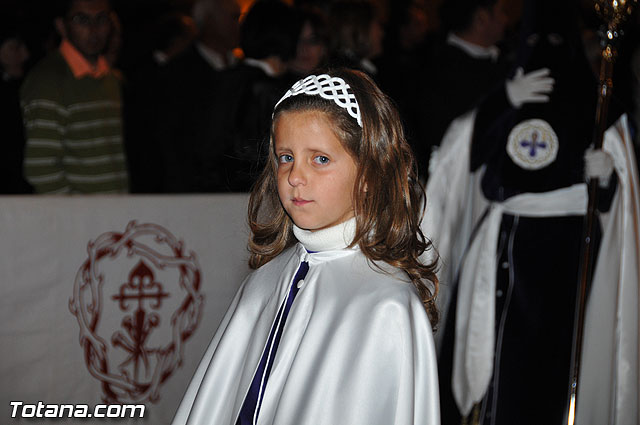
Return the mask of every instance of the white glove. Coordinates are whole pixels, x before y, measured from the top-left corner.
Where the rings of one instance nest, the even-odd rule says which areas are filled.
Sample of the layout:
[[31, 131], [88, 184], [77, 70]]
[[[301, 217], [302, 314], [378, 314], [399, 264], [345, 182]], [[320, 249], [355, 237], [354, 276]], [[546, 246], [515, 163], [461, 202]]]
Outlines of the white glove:
[[548, 68], [543, 68], [524, 74], [523, 67], [518, 67], [512, 80], [507, 80], [506, 85], [506, 91], [508, 99], [514, 108], [519, 109], [523, 103], [544, 103], [549, 101], [549, 95], [553, 90], [554, 79], [549, 77], [550, 71]]
[[590, 148], [585, 151], [584, 158], [584, 171], [586, 179], [599, 178], [599, 186], [603, 187], [607, 187], [612, 173], [613, 173], [614, 167], [613, 159], [609, 153], [601, 150], [597, 150]]

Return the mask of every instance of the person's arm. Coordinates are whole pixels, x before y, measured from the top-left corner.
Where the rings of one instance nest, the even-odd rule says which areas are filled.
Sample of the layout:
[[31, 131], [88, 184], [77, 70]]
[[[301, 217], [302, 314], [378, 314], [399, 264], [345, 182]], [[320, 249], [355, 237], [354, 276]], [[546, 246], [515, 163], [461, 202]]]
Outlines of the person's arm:
[[60, 103], [39, 93], [30, 84], [25, 84], [21, 98], [26, 140], [23, 170], [26, 179], [34, 188], [35, 192], [40, 194], [51, 193], [69, 193], [71, 188], [66, 176], [63, 165], [63, 158], [64, 154], [63, 141], [67, 116], [67, 111]]

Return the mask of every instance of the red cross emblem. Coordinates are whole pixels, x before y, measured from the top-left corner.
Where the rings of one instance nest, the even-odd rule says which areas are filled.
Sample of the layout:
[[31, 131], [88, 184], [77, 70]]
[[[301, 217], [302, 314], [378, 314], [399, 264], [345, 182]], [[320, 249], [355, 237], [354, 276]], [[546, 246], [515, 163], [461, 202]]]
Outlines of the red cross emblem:
[[[77, 272], [69, 308], [76, 317], [80, 328], [80, 342], [89, 372], [102, 383], [103, 398], [106, 403], [128, 403], [159, 400], [161, 386], [181, 364], [183, 346], [196, 329], [200, 320], [204, 298], [200, 291], [201, 273], [195, 253], [186, 251], [183, 242], [178, 240], [166, 229], [158, 225], [130, 222], [123, 233], [112, 232], [104, 233], [88, 243], [88, 257]], [[123, 271], [127, 271], [126, 280], [110, 276]]]

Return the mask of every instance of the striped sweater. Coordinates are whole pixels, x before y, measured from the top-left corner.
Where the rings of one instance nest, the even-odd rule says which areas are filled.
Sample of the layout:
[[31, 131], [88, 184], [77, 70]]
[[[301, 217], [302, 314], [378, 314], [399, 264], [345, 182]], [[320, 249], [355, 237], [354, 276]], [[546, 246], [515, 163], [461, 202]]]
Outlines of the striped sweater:
[[56, 50], [40, 62], [27, 77], [21, 91], [21, 101], [27, 139], [26, 143], [24, 169], [25, 176], [38, 193], [125, 193], [128, 188], [128, 178], [122, 136], [121, 102], [119, 81], [112, 71], [104, 77], [97, 79], [88, 76], [76, 79], [62, 55]]

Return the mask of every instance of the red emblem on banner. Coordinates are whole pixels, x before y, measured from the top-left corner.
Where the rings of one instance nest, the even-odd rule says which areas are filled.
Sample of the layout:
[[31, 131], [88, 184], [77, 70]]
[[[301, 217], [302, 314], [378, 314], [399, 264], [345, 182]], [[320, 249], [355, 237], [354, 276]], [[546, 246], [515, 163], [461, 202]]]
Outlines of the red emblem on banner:
[[103, 400], [108, 403], [156, 402], [160, 397], [159, 388], [181, 364], [184, 344], [198, 327], [205, 297], [200, 292], [201, 272], [194, 252], [185, 253], [183, 242], [178, 240], [167, 230], [155, 224], [138, 224], [133, 221], [128, 224], [124, 233], [107, 232], [88, 244], [88, 256], [77, 273], [74, 285], [74, 292], [69, 305], [70, 310], [77, 318], [80, 328], [80, 341], [89, 372], [102, 382]]

